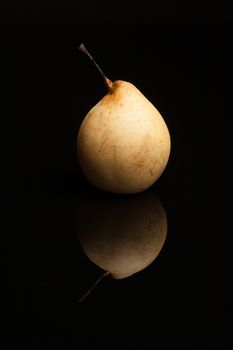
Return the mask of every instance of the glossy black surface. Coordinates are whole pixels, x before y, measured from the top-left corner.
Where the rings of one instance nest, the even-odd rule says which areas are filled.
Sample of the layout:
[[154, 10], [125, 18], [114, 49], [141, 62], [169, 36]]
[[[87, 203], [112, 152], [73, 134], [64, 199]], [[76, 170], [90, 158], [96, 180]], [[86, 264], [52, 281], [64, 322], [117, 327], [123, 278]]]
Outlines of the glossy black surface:
[[[162, 18], [151, 16], [147, 24], [145, 15], [140, 19], [140, 10], [128, 24], [125, 17], [120, 21], [111, 22], [105, 11], [103, 23], [93, 15], [79, 20], [80, 10], [76, 15], [70, 10], [51, 10], [15, 13], [1, 18], [1, 82], [3, 89], [1, 100], [1, 154], [1, 240], [3, 275], [2, 315], [4, 323], [3, 338], [6, 343], [54, 345], [79, 344], [139, 344], [173, 348], [184, 345], [189, 349], [198, 345], [217, 345], [219, 349], [230, 344], [231, 291], [230, 286], [231, 237], [224, 213], [225, 209], [222, 197], [225, 183], [221, 178], [227, 160], [225, 143], [231, 123], [226, 112], [227, 78], [224, 73], [229, 56], [226, 52], [228, 38], [231, 32], [231, 24], [216, 15], [211, 18], [199, 16], [183, 17], [168, 15]], [[147, 268], [128, 278], [119, 280], [106, 277], [81, 305], [78, 300], [100, 275], [102, 270], [89, 260], [82, 249], [77, 233], [77, 217], [81, 200], [93, 197], [103, 200], [117, 200], [116, 196], [99, 192], [90, 186], [81, 172], [77, 161], [75, 140], [79, 126], [86, 113], [105, 93], [106, 89], [94, 68], [76, 49], [80, 42], [85, 42], [110, 79], [124, 79], [132, 82], [152, 101], [164, 117], [171, 133], [172, 151], [169, 163], [163, 175], [150, 190], [158, 196], [166, 211], [168, 224], [168, 234], [160, 254]]]

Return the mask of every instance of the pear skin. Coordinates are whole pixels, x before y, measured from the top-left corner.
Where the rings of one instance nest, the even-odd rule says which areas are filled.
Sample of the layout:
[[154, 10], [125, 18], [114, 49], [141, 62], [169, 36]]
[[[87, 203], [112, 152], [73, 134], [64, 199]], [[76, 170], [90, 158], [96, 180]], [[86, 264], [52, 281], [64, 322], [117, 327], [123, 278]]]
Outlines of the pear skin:
[[118, 193], [133, 193], [142, 192], [153, 184], [160, 176], [164, 170], [167, 164], [170, 152], [170, 136], [166, 125], [162, 117], [155, 107], [149, 102], [137, 88], [130, 83], [122, 81], [115, 81], [112, 86], [112, 91], [109, 91], [107, 95], [92, 108], [83, 121], [80, 128], [78, 136], [78, 154], [80, 163], [83, 170], [89, 180], [95, 187], [108, 191]]
[[114, 279], [120, 279], [128, 277], [142, 270], [152, 263], [159, 254], [165, 242], [167, 231], [167, 219], [165, 210], [158, 198], [151, 192], [144, 192], [144, 193], [122, 198], [91, 198], [81, 200], [77, 218], [77, 231], [81, 245], [85, 253], [92, 262], [111, 275]]
[[112, 83], [109, 79], [105, 78], [109, 91], [87, 114], [80, 127], [77, 139], [77, 149], [80, 165], [88, 180], [96, 187], [105, 191], [117, 193], [136, 193], [144, 191], [152, 185], [162, 174], [167, 164], [169, 158], [171, 143], [168, 129], [164, 120], [158, 111], [148, 99], [131, 83], [119, 80]]

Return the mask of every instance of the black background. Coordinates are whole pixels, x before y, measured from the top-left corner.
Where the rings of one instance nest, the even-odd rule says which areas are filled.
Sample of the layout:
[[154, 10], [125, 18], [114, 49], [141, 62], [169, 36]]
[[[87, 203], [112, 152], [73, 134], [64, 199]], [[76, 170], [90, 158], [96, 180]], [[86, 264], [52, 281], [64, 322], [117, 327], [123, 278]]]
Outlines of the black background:
[[[229, 161], [227, 136], [231, 126], [230, 111], [226, 106], [229, 100], [232, 27], [230, 12], [227, 8], [204, 5], [185, 9], [177, 4], [135, 4], [103, 1], [99, 4], [90, 2], [71, 5], [42, 6], [35, 2], [31, 5], [3, 4], [1, 10], [1, 139], [1, 243], [3, 295], [2, 301], [3, 333], [5, 343], [55, 345], [91, 343], [96, 344], [142, 344], [168, 348], [185, 345], [188, 349], [200, 345], [227, 348], [231, 341], [231, 292], [230, 255], [232, 242], [224, 195], [230, 190], [225, 185], [226, 165]], [[85, 43], [111, 80], [120, 79], [132, 82], [147, 96], [163, 115], [171, 133], [172, 149], [169, 163], [163, 175], [152, 189], [162, 201], [167, 213], [169, 229], [165, 246], [158, 258], [148, 268], [129, 278], [117, 281], [106, 277], [82, 305], [77, 300], [100, 274], [99, 268], [90, 262], [81, 249], [76, 230], [76, 221], [80, 201], [87, 196], [102, 195], [89, 185], [79, 168], [76, 152], [76, 139], [79, 126], [88, 111], [107, 91], [93, 65], [76, 49], [81, 42]]]

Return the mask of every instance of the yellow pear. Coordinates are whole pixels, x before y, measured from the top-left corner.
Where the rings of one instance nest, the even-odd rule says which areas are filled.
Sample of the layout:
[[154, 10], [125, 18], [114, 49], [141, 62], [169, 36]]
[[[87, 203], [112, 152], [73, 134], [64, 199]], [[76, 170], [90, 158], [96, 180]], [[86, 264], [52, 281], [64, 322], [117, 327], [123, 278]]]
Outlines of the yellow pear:
[[169, 158], [170, 150], [170, 137], [168, 129], [164, 120], [158, 111], [148, 99], [132, 84], [128, 82], [120, 80], [112, 82], [107, 78], [86, 49], [82, 43], [79, 48], [90, 57], [102, 75], [109, 91], [87, 114], [80, 127], [77, 140], [77, 148], [80, 165], [88, 180], [96, 187], [106, 191], [118, 193], [134, 193], [141, 192], [148, 188], [160, 177], [166, 166]]
[[81, 245], [85, 253], [91, 261], [116, 279], [122, 279], [141, 271], [154, 261], [160, 252], [165, 242], [167, 231], [167, 220], [165, 210], [161, 203], [154, 193], [146, 191], [146, 192], [129, 197], [111, 198], [107, 197], [103, 198], [91, 198], [81, 200], [77, 218], [77, 231]]

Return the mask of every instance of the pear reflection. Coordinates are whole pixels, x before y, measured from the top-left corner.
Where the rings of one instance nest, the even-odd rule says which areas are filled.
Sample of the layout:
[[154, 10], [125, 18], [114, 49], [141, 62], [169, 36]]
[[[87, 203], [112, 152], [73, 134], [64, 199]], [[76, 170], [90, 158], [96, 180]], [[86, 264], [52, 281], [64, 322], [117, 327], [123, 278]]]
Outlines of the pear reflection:
[[116, 279], [125, 278], [142, 270], [154, 261], [160, 252], [165, 242], [167, 231], [167, 223], [166, 212], [160, 201], [153, 192], [148, 191], [137, 195], [120, 197], [90, 198], [81, 200], [77, 221], [78, 228], [78, 232], [82, 248], [90, 260], [105, 271], [109, 272], [112, 277]]

